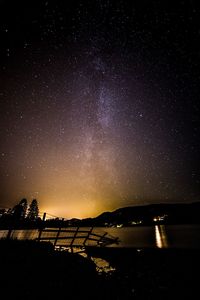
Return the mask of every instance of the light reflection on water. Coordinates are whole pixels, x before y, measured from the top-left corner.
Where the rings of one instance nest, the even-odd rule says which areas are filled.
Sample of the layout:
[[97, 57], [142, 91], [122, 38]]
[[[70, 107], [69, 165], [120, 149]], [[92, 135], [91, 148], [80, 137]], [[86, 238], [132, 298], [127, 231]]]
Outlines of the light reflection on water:
[[109, 262], [104, 259], [95, 257], [91, 257], [92, 261], [95, 263], [96, 267], [96, 269], [99, 274], [104, 272], [105, 273], [111, 273], [115, 271], [117, 269], [113, 267], [112, 267]]
[[165, 225], [156, 225], [155, 228], [155, 234], [156, 244], [158, 248], [168, 248], [169, 246], [166, 232], [165, 227]]

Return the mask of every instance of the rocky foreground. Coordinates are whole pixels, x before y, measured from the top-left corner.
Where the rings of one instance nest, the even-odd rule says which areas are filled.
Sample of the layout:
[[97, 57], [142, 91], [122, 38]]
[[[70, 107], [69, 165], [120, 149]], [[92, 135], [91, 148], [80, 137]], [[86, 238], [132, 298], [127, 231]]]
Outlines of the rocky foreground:
[[1, 240], [0, 245], [1, 262], [0, 265], [1, 276], [0, 287], [0, 294], [4, 295], [1, 299], [71, 299], [146, 299], [195, 299], [195, 294], [198, 300], [200, 294], [199, 290], [200, 250], [172, 249], [167, 250], [153, 249], [145, 249], [141, 250], [133, 249], [114, 249], [108, 248], [99, 250], [91, 249], [89, 254], [93, 256], [99, 256], [105, 258], [116, 270], [110, 273], [97, 273], [95, 264], [92, 261], [77, 254], [54, 251], [53, 246], [49, 243], [37, 243], [33, 241]]

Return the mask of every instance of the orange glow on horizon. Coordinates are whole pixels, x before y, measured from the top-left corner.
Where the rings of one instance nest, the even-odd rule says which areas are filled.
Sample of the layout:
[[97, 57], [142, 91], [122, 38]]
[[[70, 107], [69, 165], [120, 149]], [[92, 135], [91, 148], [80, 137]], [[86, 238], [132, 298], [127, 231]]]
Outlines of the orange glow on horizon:
[[90, 207], [72, 206], [68, 206], [66, 205], [65, 207], [51, 206], [45, 206], [41, 208], [41, 211], [46, 212], [51, 215], [61, 218], [69, 219], [74, 218], [82, 219], [85, 218], [95, 217], [102, 213], [103, 212], [102, 210], [98, 210], [93, 207], [89, 208]]

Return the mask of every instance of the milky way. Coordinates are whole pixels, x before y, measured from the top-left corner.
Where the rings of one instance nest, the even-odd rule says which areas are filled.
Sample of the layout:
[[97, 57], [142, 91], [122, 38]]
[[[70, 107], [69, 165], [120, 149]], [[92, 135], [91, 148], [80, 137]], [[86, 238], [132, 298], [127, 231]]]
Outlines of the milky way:
[[22, 1], [18, 3], [7, 1], [0, 1], [0, 99], [1, 124], [0, 143], [1, 164], [0, 171], [0, 206], [8, 208], [25, 196], [29, 201], [33, 198], [38, 199], [40, 209], [59, 216], [70, 217], [85, 217], [94, 216], [106, 210], [111, 210], [124, 206], [163, 202], [190, 202], [199, 200], [199, 169], [198, 165], [199, 147], [199, 50], [200, 14], [198, 8], [190, 1], [179, 1], [171, 7], [164, 1], [144, 1], [96, 1], [40, 1], [40, 3]]

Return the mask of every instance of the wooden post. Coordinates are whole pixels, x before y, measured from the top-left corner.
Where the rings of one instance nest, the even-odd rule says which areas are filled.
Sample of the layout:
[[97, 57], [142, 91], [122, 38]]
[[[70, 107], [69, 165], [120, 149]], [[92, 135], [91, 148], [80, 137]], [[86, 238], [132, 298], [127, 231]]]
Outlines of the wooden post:
[[[61, 231], [62, 226], [61, 225], [63, 224], [60, 224], [56, 237], [54, 243], [54, 248], [55, 248], [57, 241], [59, 237], [59, 235]], [[62, 223], [64, 220], [64, 218], [62, 218]]]
[[90, 235], [93, 229], [93, 226], [88, 232], [88, 234], [85, 239], [83, 243], [83, 245], [84, 247], [86, 243], [89, 238]]
[[6, 238], [9, 239], [11, 238], [12, 231], [11, 227], [8, 231], [8, 233]]
[[[39, 242], [40, 240], [43, 229], [43, 225], [39, 231], [38, 240]], [[42, 222], [44, 222], [46, 218], [46, 212], [44, 212]]]
[[97, 243], [98, 245], [102, 242], [100, 241], [103, 241], [104, 237], [108, 234], [107, 233], [106, 231], [103, 235], [103, 237], [102, 235]]
[[60, 229], [58, 229], [56, 237], [54, 243], [54, 249], [55, 247], [57, 242], [61, 229], [61, 227], [58, 228]]
[[44, 212], [42, 221], [45, 221], [46, 217], [46, 212]]
[[72, 254], [73, 252], [73, 244], [79, 230], [79, 228], [78, 226], [75, 232], [70, 245], [71, 249]]

